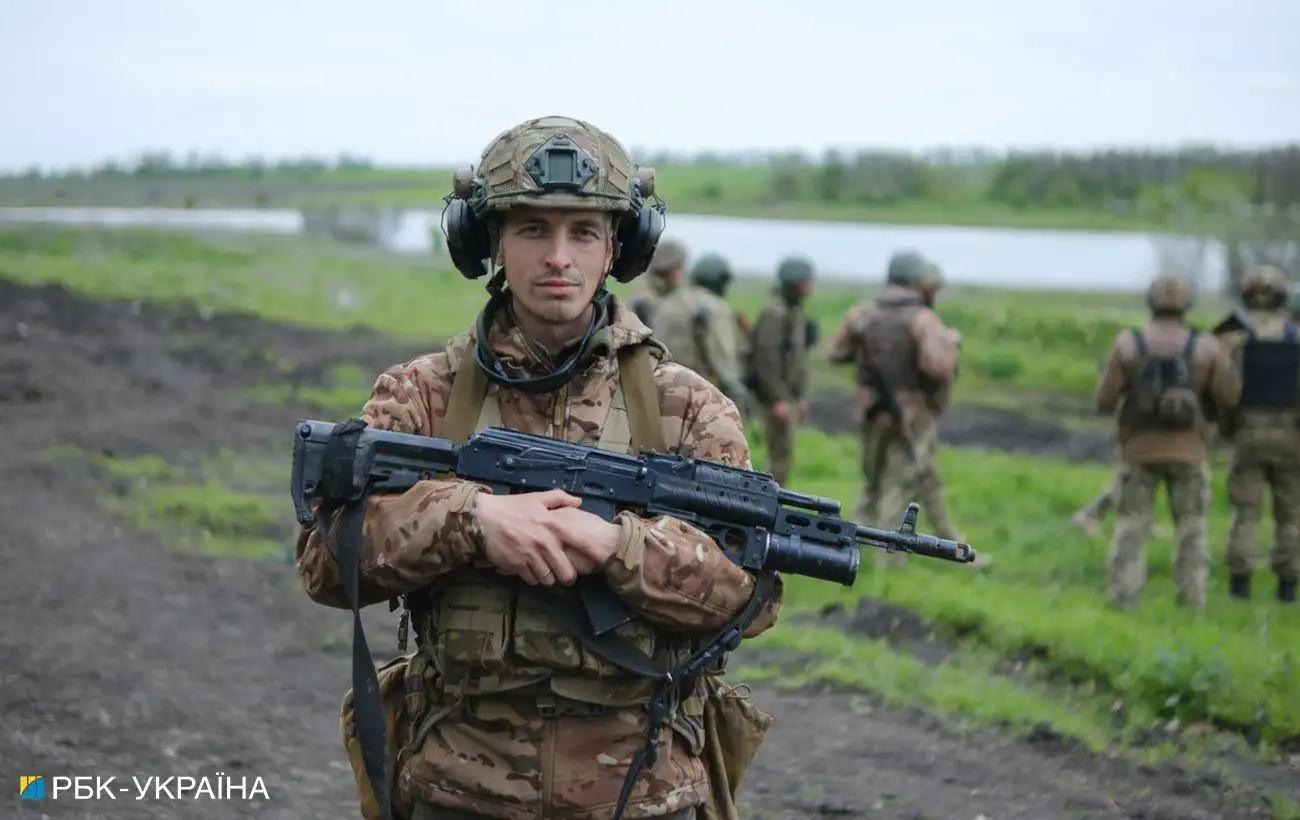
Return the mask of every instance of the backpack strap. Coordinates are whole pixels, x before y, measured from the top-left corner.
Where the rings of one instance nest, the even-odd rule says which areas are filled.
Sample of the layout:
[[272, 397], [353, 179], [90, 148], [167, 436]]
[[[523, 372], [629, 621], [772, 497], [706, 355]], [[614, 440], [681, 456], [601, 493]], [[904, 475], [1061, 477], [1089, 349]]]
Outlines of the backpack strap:
[[1193, 364], [1196, 346], [1198, 338], [1198, 331], [1192, 328], [1189, 333], [1189, 337], [1183, 352], [1183, 357], [1188, 366], [1190, 372]]
[[657, 384], [654, 379], [654, 363], [650, 345], [640, 344], [620, 349], [618, 355], [620, 384], [626, 401], [632, 448], [635, 453], [644, 450], [660, 452], [669, 452], [663, 432]]
[[1131, 331], [1134, 337], [1138, 356], [1140, 358], [1145, 358], [1148, 354], [1148, 348], [1142, 333], [1139, 328], [1132, 328]]
[[449, 364], [452, 368], [452, 383], [446, 413], [440, 429], [441, 436], [455, 443], [464, 443], [475, 430], [488, 391], [489, 383], [486, 374], [468, 354], [470, 349], [466, 348], [456, 361], [452, 361], [453, 351], [448, 347]]

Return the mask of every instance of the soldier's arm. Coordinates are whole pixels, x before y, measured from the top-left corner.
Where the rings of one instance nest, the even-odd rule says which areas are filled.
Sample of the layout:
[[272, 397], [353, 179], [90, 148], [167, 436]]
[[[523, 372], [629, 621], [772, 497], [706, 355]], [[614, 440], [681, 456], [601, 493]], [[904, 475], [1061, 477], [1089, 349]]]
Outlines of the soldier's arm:
[[1095, 393], [1095, 401], [1098, 412], [1108, 414], [1114, 412], [1120, 397], [1127, 387], [1127, 371], [1123, 364], [1122, 345], [1122, 333], [1116, 339], [1105, 367], [1099, 379]]
[[850, 310], [837, 330], [828, 343], [828, 359], [834, 363], [845, 363], [853, 361], [855, 357], [855, 344], [860, 310], [856, 307]]
[[[401, 494], [372, 495], [367, 499], [360, 546], [360, 605], [365, 606], [416, 590], [442, 574], [468, 564], [481, 549], [481, 539], [473, 522], [475, 498], [487, 489], [472, 482], [451, 477], [420, 481]], [[436, 385], [447, 382], [444, 354], [393, 367], [380, 375], [360, 415], [368, 426], [376, 429], [434, 436], [430, 420], [441, 420], [446, 404]], [[300, 529], [296, 547], [297, 568], [308, 596], [325, 605], [346, 608], [338, 566], [314, 524]], [[339, 512], [335, 513], [330, 526], [331, 542], [337, 546]]]
[[1211, 343], [1211, 364], [1206, 390], [1220, 417], [1235, 408], [1241, 396], [1242, 386], [1241, 378], [1232, 360], [1228, 345], [1219, 343], [1212, 339], [1208, 339]]
[[761, 313], [756, 324], [754, 334], [754, 365], [763, 401], [773, 404], [791, 399], [788, 386], [785, 382], [782, 355], [783, 342], [782, 335], [782, 318], [774, 308], [767, 307]]
[[938, 383], [945, 384], [953, 380], [956, 376], [960, 352], [957, 334], [944, 326], [942, 321], [935, 312], [927, 308], [918, 311], [912, 326], [912, 330], [918, 346], [918, 366], [921, 372]]
[[743, 384], [739, 354], [739, 328], [729, 312], [724, 310], [711, 313], [705, 340], [708, 358], [717, 371], [719, 388], [738, 405], [742, 405], [748, 393]]
[[[622, 528], [618, 548], [604, 569], [608, 582], [628, 606], [662, 627], [687, 631], [704, 631], [721, 628], [742, 610], [754, 590], [753, 576], [730, 561], [713, 540], [694, 526], [669, 516], [642, 517], [623, 511], [614, 520]], [[678, 430], [676, 450], [686, 456], [752, 469], [741, 418], [734, 404], [700, 376], [675, 364], [661, 365], [657, 376], [665, 417], [665, 430]], [[779, 577], [775, 594], [746, 633], [748, 637], [762, 633], [775, 623], [784, 591]]]

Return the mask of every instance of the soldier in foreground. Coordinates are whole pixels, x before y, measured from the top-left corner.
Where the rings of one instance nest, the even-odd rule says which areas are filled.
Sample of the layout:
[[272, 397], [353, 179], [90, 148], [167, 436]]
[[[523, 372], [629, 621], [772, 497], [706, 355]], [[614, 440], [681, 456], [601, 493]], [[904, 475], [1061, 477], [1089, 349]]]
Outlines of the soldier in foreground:
[[1185, 320], [1194, 300], [1189, 282], [1176, 276], [1161, 276], [1152, 282], [1146, 296], [1153, 320], [1143, 329], [1119, 332], [1095, 393], [1098, 412], [1116, 414], [1120, 457], [1123, 463], [1116, 500], [1116, 521], [1108, 557], [1109, 598], [1118, 609], [1134, 607], [1147, 580], [1146, 542], [1150, 539], [1156, 490], [1162, 482], [1167, 486], [1178, 539], [1174, 571], [1179, 603], [1197, 612], [1204, 608], [1209, 561], [1206, 513], [1210, 497], [1210, 423], [1236, 405], [1241, 386], [1222, 347], [1212, 336], [1191, 330]]
[[1228, 481], [1228, 497], [1234, 509], [1227, 547], [1230, 595], [1249, 600], [1265, 489], [1271, 492], [1275, 531], [1270, 563], [1277, 578], [1276, 598], [1287, 603], [1295, 602], [1297, 582], [1300, 578], [1300, 340], [1297, 326], [1290, 321], [1288, 301], [1291, 285], [1282, 269], [1267, 265], [1250, 269], [1240, 282], [1240, 293], [1245, 315], [1232, 314], [1215, 330], [1242, 376], [1241, 398], [1235, 409], [1220, 419], [1220, 431], [1235, 444]]
[[798, 422], [808, 422], [810, 411], [806, 396], [808, 376], [808, 322], [803, 306], [813, 287], [814, 269], [810, 261], [800, 257], [787, 257], [778, 266], [776, 287], [754, 324], [751, 356], [752, 378], [756, 400], [765, 408], [765, 437], [769, 453], [769, 471], [780, 484], [785, 485], [793, 466], [795, 431]]
[[667, 288], [657, 307], [654, 336], [664, 344], [673, 360], [703, 376], [735, 402], [743, 414], [758, 412], [743, 382], [740, 329], [732, 309], [723, 298], [732, 276], [729, 264], [717, 254], [707, 254], [700, 257], [691, 268], [690, 283], [682, 283], [680, 269], [665, 280]]
[[664, 240], [657, 248], [648, 268], [648, 276], [638, 278], [629, 288], [628, 305], [643, 324], [650, 328], [655, 328], [655, 316], [660, 301], [682, 277], [688, 254], [684, 245], [676, 240]]
[[[596, 820], [613, 816], [629, 765], [644, 743], [651, 684], [576, 642], [530, 586], [569, 586], [581, 575], [599, 573], [638, 618], [612, 634], [661, 662], [681, 657], [744, 608], [755, 583], [706, 534], [682, 520], [620, 513], [612, 523], [576, 507], [579, 500], [559, 490], [501, 496], [471, 481], [435, 477], [399, 494], [368, 498], [361, 537], [361, 597], [367, 605], [403, 596], [418, 652], [380, 673], [394, 730], [389, 760], [395, 817]], [[662, 214], [644, 199], [653, 193], [653, 170], [636, 168], [616, 139], [584, 122], [550, 116], [513, 126], [488, 144], [473, 178], [459, 177], [448, 207], [448, 243], [457, 267], [470, 280], [490, 273], [490, 300], [470, 330], [451, 339], [446, 349], [393, 366], [379, 376], [362, 416], [370, 427], [463, 441], [473, 432], [494, 426], [627, 452], [647, 447], [745, 467], [751, 463], [737, 407], [698, 374], [670, 361], [645, 325], [605, 288], [607, 276], [626, 283], [646, 269], [662, 227]], [[704, 674], [691, 694], [675, 705], [656, 760], [638, 776], [623, 817], [695, 818], [705, 804], [726, 805], [730, 798], [709, 762], [722, 751], [706, 741], [705, 722], [719, 681]], [[315, 527], [305, 527], [297, 540], [298, 568], [309, 596], [324, 605], [346, 607], [338, 566]], [[381, 817], [368, 786], [345, 706], [344, 733], [366, 817]], [[780, 584], [746, 634], [759, 634], [774, 624], [782, 598]], [[732, 746], [757, 747], [767, 718], [745, 703], [757, 725]]]
[[[830, 344], [829, 357], [833, 363], [857, 363], [859, 380], [854, 406], [861, 428], [864, 487], [854, 514], [858, 521], [890, 520], [904, 513], [909, 503], [925, 492], [927, 464], [935, 473], [931, 483], [938, 484], [933, 455], [937, 439], [937, 419], [946, 408], [959, 361], [960, 333], [946, 327], [930, 306], [941, 283], [936, 269], [917, 253], [908, 251], [895, 254], [889, 261], [885, 288], [878, 296], [851, 309]], [[876, 553], [877, 567], [906, 562], [905, 554]], [[942, 511], [939, 520], [931, 519], [937, 531], [952, 530]]]

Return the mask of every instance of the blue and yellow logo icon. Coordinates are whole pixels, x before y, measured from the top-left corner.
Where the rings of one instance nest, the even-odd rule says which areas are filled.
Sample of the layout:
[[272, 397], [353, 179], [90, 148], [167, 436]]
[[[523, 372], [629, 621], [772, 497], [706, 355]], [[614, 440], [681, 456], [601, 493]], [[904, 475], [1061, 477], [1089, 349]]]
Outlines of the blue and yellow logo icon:
[[45, 800], [45, 784], [43, 776], [20, 776], [20, 798], [24, 800]]

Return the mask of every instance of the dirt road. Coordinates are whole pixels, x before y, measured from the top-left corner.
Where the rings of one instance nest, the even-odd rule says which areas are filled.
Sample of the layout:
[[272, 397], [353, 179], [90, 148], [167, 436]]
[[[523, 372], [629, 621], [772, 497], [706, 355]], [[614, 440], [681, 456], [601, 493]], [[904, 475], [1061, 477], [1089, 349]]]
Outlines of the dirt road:
[[[195, 556], [172, 548], [165, 535], [120, 530], [98, 502], [113, 487], [68, 450], [126, 456], [156, 453], [178, 461], [220, 448], [257, 456], [284, 452], [289, 425], [301, 410], [264, 405], [240, 390], [277, 374], [276, 361], [292, 360], [305, 384], [323, 378], [327, 365], [343, 357], [373, 371], [414, 352], [366, 334], [328, 334], [235, 318], [171, 314], [142, 305], [90, 303], [58, 289], [27, 290], [0, 282], [0, 615], [0, 755], [11, 792], [0, 816], [103, 818], [347, 818], [356, 816], [352, 780], [338, 739], [338, 706], [349, 679], [346, 613], [318, 607], [301, 594], [292, 568], [275, 563]], [[1259, 804], [1220, 781], [1088, 755], [1046, 733], [1037, 740], [993, 731], [964, 735], [919, 712], [874, 707], [867, 696], [844, 693], [787, 693], [759, 688], [754, 695], [777, 721], [744, 790], [752, 817], [989, 818], [1224, 818], [1267, 816]], [[13, 786], [17, 775], [115, 775], [120, 785], [135, 776], [217, 775], [263, 782], [269, 801], [135, 800], [133, 793], [87, 802], [18, 800]], [[381, 608], [369, 613], [371, 644], [392, 653], [391, 616]], [[1282, 772], [1261, 772], [1260, 785], [1276, 790]], [[293, 517], [285, 497], [285, 535]]]

